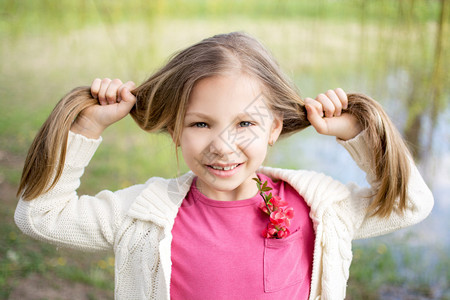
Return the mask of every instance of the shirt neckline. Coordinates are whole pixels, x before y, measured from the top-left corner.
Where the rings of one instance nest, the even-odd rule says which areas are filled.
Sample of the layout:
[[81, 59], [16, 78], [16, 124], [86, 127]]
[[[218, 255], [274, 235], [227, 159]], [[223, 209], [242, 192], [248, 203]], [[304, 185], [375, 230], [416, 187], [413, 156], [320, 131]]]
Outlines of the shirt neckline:
[[[197, 177], [194, 177], [191, 186], [191, 192], [194, 200], [210, 206], [227, 208], [238, 207], [249, 206], [257, 204], [262, 199], [258, 192], [255, 196], [250, 198], [246, 199], [231, 201], [224, 201], [216, 200], [209, 198], [198, 190], [196, 186]], [[258, 177], [261, 178], [260, 174], [257, 174]]]

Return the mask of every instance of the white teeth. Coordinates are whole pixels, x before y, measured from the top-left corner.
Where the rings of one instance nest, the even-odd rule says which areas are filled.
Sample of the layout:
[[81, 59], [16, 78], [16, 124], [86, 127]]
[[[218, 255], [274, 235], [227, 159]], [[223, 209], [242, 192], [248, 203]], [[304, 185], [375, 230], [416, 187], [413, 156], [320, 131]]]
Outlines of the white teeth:
[[233, 169], [239, 165], [237, 163], [236, 165], [223, 167], [217, 166], [212, 165], [211, 167], [214, 169], [219, 170], [223, 170], [227, 171]]

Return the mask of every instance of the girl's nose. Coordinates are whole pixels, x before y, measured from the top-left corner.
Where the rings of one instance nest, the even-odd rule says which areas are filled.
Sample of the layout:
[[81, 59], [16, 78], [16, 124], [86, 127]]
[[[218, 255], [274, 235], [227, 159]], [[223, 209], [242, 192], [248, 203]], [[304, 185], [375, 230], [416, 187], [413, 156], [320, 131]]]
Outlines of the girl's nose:
[[222, 132], [214, 137], [209, 145], [209, 152], [218, 156], [222, 157], [234, 154], [238, 154], [237, 145], [235, 141], [225, 132]]

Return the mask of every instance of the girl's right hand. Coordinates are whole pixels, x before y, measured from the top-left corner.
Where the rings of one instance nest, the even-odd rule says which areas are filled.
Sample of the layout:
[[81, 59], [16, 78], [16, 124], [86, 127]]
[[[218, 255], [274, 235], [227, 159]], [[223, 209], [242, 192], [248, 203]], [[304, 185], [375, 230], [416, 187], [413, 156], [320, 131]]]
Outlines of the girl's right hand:
[[117, 79], [112, 80], [108, 78], [102, 79], [96, 78], [91, 85], [91, 93], [94, 98], [98, 99], [99, 105], [92, 106], [85, 109], [78, 115], [71, 128], [72, 132], [81, 134], [89, 138], [98, 138], [107, 127], [125, 117], [133, 107], [136, 102], [136, 97], [131, 92], [135, 87], [135, 83], [131, 81], [124, 83], [121, 80]]
[[340, 88], [333, 90], [328, 90], [326, 93], [318, 95], [315, 99], [309, 98], [305, 98], [305, 105], [307, 112], [307, 117], [311, 124], [319, 134], [330, 135], [335, 136], [342, 140], [348, 140], [353, 138], [362, 131], [362, 127], [355, 116], [346, 112], [341, 111], [348, 108], [348, 101], [347, 94]]

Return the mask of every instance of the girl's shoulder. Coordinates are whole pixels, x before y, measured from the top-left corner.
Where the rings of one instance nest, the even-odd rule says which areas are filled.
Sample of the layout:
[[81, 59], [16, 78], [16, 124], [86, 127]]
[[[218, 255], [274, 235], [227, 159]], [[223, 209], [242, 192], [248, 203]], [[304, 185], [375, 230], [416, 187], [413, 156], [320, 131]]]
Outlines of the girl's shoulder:
[[126, 198], [131, 200], [130, 207], [128, 211], [128, 215], [133, 216], [137, 218], [146, 220], [159, 212], [163, 215], [170, 216], [176, 213], [183, 200], [189, 191], [192, 181], [195, 176], [191, 171], [187, 173], [175, 178], [150, 177], [144, 184], [135, 185], [116, 192], [125, 196]]
[[173, 193], [187, 193], [195, 175], [190, 171], [180, 176], [173, 178], [167, 178], [155, 176], [148, 179], [144, 183], [138, 184], [133, 185], [117, 191], [117, 193], [133, 193], [138, 195], [146, 190], [151, 190], [158, 193], [162, 192]]
[[315, 171], [310, 170], [292, 169], [288, 169], [269, 167], [263, 166], [258, 169], [258, 172], [269, 178], [275, 183], [282, 181], [287, 183], [297, 189], [302, 188], [302, 190], [311, 188], [315, 190], [318, 189], [323, 188], [327, 190], [333, 189], [334, 193], [339, 192], [343, 192], [348, 188], [345, 184], [337, 180], [326, 174]]
[[313, 211], [324, 211], [330, 208], [338, 211], [340, 206], [351, 199], [351, 191], [349, 187], [343, 183], [327, 175], [315, 171], [305, 170], [284, 169], [268, 167], [262, 167], [257, 171], [269, 177], [276, 182], [284, 182], [291, 186], [299, 195], [303, 197], [306, 203], [310, 206]]

